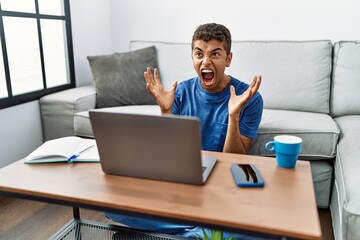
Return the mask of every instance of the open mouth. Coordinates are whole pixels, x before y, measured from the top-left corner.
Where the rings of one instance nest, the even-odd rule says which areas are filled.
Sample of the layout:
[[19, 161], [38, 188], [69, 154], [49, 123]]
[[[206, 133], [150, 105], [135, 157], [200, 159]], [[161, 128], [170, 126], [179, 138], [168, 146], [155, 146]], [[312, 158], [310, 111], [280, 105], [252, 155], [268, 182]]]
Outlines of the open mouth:
[[214, 73], [213, 70], [209, 69], [204, 69], [201, 71], [204, 82], [206, 85], [210, 85], [211, 84], [214, 77]]

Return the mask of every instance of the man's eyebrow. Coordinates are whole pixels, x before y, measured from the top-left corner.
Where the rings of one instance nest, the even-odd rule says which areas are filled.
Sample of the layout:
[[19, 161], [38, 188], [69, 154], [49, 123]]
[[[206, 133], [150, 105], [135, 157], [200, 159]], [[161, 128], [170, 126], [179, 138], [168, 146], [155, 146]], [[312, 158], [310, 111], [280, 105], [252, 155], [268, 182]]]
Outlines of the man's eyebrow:
[[[215, 48], [217, 49], [214, 49], [210, 52], [223, 51], [223, 49], [219, 48]], [[198, 47], [194, 47], [194, 50], [204, 51], [202, 49]]]
[[220, 48], [217, 48], [213, 50], [210, 52], [222, 51], [224, 51]]

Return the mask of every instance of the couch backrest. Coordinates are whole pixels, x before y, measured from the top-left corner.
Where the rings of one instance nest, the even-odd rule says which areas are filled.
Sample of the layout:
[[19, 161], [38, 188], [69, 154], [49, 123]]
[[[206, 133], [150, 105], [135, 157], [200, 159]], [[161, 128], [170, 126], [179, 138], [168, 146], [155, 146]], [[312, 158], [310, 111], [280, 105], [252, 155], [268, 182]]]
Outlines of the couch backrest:
[[164, 42], [142, 41], [130, 41], [130, 50], [134, 50], [154, 45], [156, 48], [158, 59], [158, 66], [161, 80], [165, 89], [169, 90], [175, 81], [180, 82], [184, 80], [189, 79], [197, 75], [193, 67], [191, 57], [191, 47], [189, 43], [176, 43]]
[[[332, 63], [332, 46], [331, 41], [327, 40], [321, 41], [233, 41], [232, 47], [233, 59], [231, 66], [225, 72], [247, 83], [251, 82], [253, 75], [260, 74], [264, 77], [260, 90], [264, 100], [264, 108], [329, 113], [330, 95], [330, 79]], [[180, 81], [196, 76], [191, 60], [191, 48], [189, 43], [174, 43], [143, 41], [130, 41], [130, 50], [133, 50], [153, 45], [155, 45], [157, 50], [160, 75], [165, 88], [169, 89], [175, 80]]]
[[360, 114], [360, 41], [342, 41], [334, 43], [334, 55], [333, 68], [332, 81], [331, 114], [335, 117], [341, 116], [345, 115]]
[[263, 78], [262, 84], [260, 90], [264, 100], [264, 107], [270, 109], [292, 110], [325, 113], [329, 113], [331, 61], [332, 46], [330, 41], [250, 41], [234, 42], [232, 49], [233, 55], [233, 61], [227, 73], [235, 76], [241, 80], [246, 82], [250, 82], [254, 74], [261, 74]]

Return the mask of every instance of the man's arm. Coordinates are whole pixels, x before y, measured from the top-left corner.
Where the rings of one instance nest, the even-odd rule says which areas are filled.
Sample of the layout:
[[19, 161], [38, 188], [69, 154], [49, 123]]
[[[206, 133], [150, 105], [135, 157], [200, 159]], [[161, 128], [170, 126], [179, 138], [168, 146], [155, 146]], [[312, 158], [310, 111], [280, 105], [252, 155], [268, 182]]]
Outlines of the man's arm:
[[237, 96], [235, 93], [235, 89], [232, 85], [230, 88], [230, 97], [228, 105], [228, 112], [229, 112], [227, 133], [223, 149], [223, 152], [235, 153], [244, 154], [248, 154], [250, 150], [252, 139], [241, 134], [239, 126], [240, 117], [240, 113], [242, 109], [251, 98], [255, 95], [259, 88], [261, 83], [261, 76], [254, 76], [253, 80], [248, 89], [242, 94]]
[[243, 135], [241, 135], [239, 127], [239, 115], [237, 119], [229, 116], [227, 133], [224, 145], [223, 152], [234, 153], [244, 154], [248, 154], [249, 152], [252, 141], [252, 139]]

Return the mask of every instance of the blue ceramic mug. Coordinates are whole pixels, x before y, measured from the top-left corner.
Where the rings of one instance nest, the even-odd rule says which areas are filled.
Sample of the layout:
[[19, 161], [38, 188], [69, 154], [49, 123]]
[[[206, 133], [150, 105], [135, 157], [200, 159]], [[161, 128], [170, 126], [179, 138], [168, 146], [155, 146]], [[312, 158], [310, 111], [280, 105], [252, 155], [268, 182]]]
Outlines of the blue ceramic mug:
[[274, 141], [270, 141], [266, 143], [265, 148], [267, 151], [276, 153], [276, 157], [278, 166], [285, 168], [294, 168], [296, 164], [296, 162], [301, 151], [302, 143], [302, 139], [298, 137], [290, 135], [279, 135], [274, 137]]

